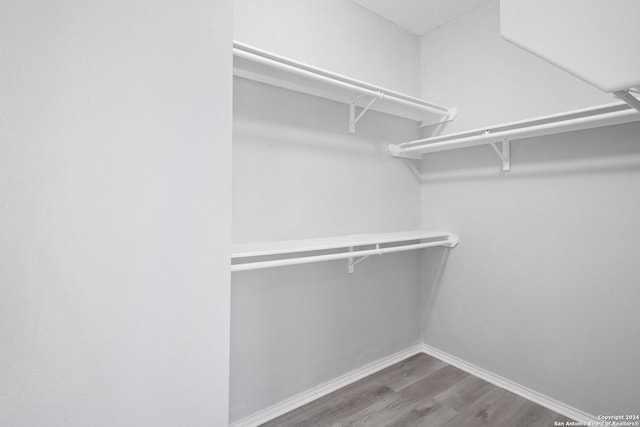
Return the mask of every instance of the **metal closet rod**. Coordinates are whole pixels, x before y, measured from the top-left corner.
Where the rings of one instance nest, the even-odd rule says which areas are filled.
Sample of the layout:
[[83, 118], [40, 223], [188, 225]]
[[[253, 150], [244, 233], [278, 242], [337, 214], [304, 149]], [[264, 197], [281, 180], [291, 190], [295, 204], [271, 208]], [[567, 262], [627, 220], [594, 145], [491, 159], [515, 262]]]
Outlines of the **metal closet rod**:
[[347, 252], [343, 252], [335, 254], [331, 254], [294, 258], [266, 261], [235, 264], [231, 265], [231, 271], [242, 271], [277, 267], [295, 265], [318, 262], [371, 256], [372, 255], [381, 255], [389, 253], [400, 252], [420, 249], [441, 246], [453, 247], [457, 245], [458, 239], [456, 235], [450, 235], [448, 239], [432, 242], [420, 243], [408, 245]]
[[[567, 132], [588, 129], [592, 128], [640, 121], [640, 113], [631, 107], [621, 104], [627, 107], [622, 110], [598, 114], [592, 114], [582, 117], [567, 119], [558, 118], [558, 121], [534, 125], [527, 125], [525, 121], [519, 124], [523, 127], [494, 132], [489, 127], [485, 132], [466, 137], [462, 136], [458, 137], [454, 135], [422, 139], [401, 144], [395, 149], [398, 155], [417, 152], [428, 153], [495, 143], [506, 139], [513, 140], [548, 135], [563, 132]], [[437, 140], [451, 137], [443, 142]]]
[[283, 62], [252, 52], [243, 49], [239, 43], [234, 43], [233, 51], [235, 56], [295, 74], [314, 80], [323, 82], [359, 93], [382, 99], [419, 110], [440, 114], [449, 114], [452, 109], [437, 104], [422, 100], [417, 99], [413, 101], [399, 97], [382, 89], [378, 90], [370, 89], [351, 83], [343, 81], [336, 77], [332, 77], [321, 74]]

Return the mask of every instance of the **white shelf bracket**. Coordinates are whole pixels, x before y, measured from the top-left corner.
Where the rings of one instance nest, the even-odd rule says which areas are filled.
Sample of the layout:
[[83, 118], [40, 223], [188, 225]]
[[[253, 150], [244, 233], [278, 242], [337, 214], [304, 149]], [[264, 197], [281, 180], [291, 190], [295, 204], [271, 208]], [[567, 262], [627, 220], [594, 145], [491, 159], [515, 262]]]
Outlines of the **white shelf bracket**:
[[[347, 259], [348, 275], [349, 274], [353, 274], [355, 270], [354, 269], [355, 264], [354, 262], [355, 258], [351, 257]], [[353, 247], [349, 247], [349, 252], [353, 252], [354, 248]]]
[[456, 117], [458, 113], [457, 109], [455, 108], [451, 108], [447, 110], [446, 114], [443, 115], [441, 119], [435, 122], [431, 122], [421, 121], [418, 126], [422, 128], [440, 125], [453, 121]]
[[496, 143], [490, 143], [491, 146], [496, 153], [502, 161], [502, 172], [506, 172], [510, 171], [510, 143], [508, 138], [504, 138], [501, 143], [501, 150], [496, 145]]
[[356, 117], [356, 97], [352, 97], [349, 106], [349, 115], [350, 113], [349, 122], [349, 132], [353, 134], [355, 131], [355, 127], [357, 123], [376, 101], [383, 98], [384, 94], [381, 92], [377, 92], [376, 94]]
[[[356, 259], [352, 257], [347, 259], [348, 263], [348, 273], [352, 275], [355, 271], [355, 266], [366, 259], [372, 255], [366, 255]], [[349, 251], [349, 252], [353, 252], [354, 248], [350, 246]], [[380, 250], [379, 244], [376, 244], [376, 250]]]
[[359, 263], [371, 256], [372, 255], [368, 255], [357, 259], [357, 260], [354, 261], [354, 258], [349, 258], [348, 268], [348, 272], [349, 274], [353, 274], [355, 270], [354, 267]]

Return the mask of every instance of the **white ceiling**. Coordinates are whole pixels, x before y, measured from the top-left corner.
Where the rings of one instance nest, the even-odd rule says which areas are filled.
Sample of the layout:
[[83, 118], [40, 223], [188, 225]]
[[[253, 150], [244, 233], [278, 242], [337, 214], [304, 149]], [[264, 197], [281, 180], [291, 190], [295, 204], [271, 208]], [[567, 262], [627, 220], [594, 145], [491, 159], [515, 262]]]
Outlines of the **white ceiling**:
[[491, 0], [349, 0], [377, 14], [418, 35], [422, 35], [451, 20], [481, 5], [486, 3]]

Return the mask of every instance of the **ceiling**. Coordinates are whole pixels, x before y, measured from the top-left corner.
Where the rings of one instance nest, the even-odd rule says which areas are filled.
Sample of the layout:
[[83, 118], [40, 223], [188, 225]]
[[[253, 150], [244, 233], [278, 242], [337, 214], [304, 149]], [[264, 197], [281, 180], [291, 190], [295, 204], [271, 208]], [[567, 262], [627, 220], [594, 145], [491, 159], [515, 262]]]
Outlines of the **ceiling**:
[[418, 35], [422, 35], [451, 20], [477, 7], [486, 3], [491, 0], [349, 0], [404, 28]]

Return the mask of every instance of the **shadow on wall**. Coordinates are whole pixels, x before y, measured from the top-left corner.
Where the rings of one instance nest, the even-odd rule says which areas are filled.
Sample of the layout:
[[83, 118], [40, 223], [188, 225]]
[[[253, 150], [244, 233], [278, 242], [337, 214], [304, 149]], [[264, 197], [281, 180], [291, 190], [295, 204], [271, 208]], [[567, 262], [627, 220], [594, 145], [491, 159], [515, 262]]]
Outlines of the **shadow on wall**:
[[593, 173], [601, 173], [640, 169], [640, 123], [627, 124], [521, 140], [511, 141], [511, 171], [506, 173], [501, 172], [501, 163], [489, 145], [436, 153], [425, 155], [421, 164], [421, 182], [425, 182], [515, 179], [543, 175], [569, 175]]
[[325, 150], [328, 144], [335, 148], [359, 151], [367, 150], [366, 145], [379, 145], [386, 156], [387, 144], [411, 140], [418, 138], [418, 129], [414, 121], [374, 111], [368, 111], [357, 124], [355, 134], [349, 134], [349, 110], [346, 104], [273, 87], [239, 78], [234, 78], [234, 133], [241, 132], [248, 137], [271, 138], [273, 142], [284, 143], [288, 142], [308, 148], [316, 146]]
[[[420, 264], [421, 268], [421, 276], [423, 285], [420, 291], [420, 306], [422, 309], [421, 314], [420, 325], [424, 325], [428, 324], [434, 306], [437, 299], [443, 276], [450, 253], [452, 249], [446, 248], [433, 248], [421, 254], [422, 259]], [[421, 329], [421, 341], [425, 342], [424, 330]]]

